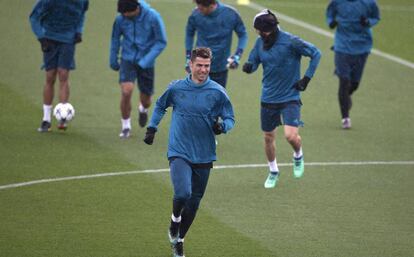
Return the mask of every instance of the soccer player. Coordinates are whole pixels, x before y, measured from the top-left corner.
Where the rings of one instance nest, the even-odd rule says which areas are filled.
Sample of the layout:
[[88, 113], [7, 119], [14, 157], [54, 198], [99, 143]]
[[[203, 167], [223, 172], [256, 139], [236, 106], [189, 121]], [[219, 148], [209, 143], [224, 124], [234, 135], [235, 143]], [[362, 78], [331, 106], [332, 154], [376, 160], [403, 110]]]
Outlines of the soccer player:
[[[120, 107], [122, 119], [122, 127], [119, 137], [124, 139], [130, 137], [131, 125], [131, 99], [135, 81], [137, 80], [138, 88], [140, 92], [140, 103], [138, 109], [138, 123], [142, 128], [146, 125], [148, 118], [148, 109], [151, 104], [151, 97], [154, 92], [154, 70], [155, 60], [166, 46], [167, 42], [166, 33], [163, 21], [159, 13], [144, 2], [140, 3], [136, 0], [118, 0], [118, 11], [120, 14], [115, 19], [112, 32], [110, 52], [110, 67], [115, 71], [119, 71], [119, 81], [121, 89], [121, 96]], [[122, 47], [121, 56], [118, 57], [120, 49]]]
[[[186, 62], [185, 69], [190, 74], [189, 63], [191, 50], [194, 46], [194, 37], [197, 32], [196, 47], [209, 47], [212, 51], [214, 57], [211, 66], [210, 78], [226, 88], [228, 73], [228, 69], [237, 69], [244, 49], [246, 47], [248, 36], [244, 24], [239, 14], [235, 9], [216, 0], [195, 0], [197, 7], [192, 12], [187, 21], [185, 42], [186, 54]], [[236, 51], [231, 56], [231, 49], [233, 30], [238, 35], [238, 42]]]
[[[243, 66], [243, 71], [249, 74], [256, 71], [261, 62], [263, 69], [262, 90], [261, 101], [261, 127], [264, 133], [265, 151], [268, 161], [270, 171], [264, 185], [265, 188], [271, 188], [275, 187], [279, 178], [279, 171], [276, 159], [275, 140], [277, 127], [283, 124], [285, 137], [294, 150], [293, 157], [293, 173], [296, 178], [300, 178], [304, 172], [304, 160], [302, 148], [301, 138], [298, 132], [298, 127], [304, 125], [300, 119], [300, 111], [301, 107], [300, 92], [305, 90], [309, 82], [313, 76], [321, 57], [320, 51], [313, 45], [291, 34], [282, 30], [278, 26], [278, 19], [272, 12], [266, 9], [256, 15], [254, 19], [254, 27], [259, 35], [253, 48], [250, 53], [248, 61]], [[310, 63], [302, 79], [300, 79], [301, 56], [311, 57]]]
[[358, 89], [363, 72], [364, 67], [368, 56], [372, 48], [373, 42], [371, 28], [378, 23], [380, 19], [379, 10], [375, 0], [332, 0], [329, 4], [326, 11], [326, 22], [331, 29], [337, 28], [336, 30], [333, 49], [335, 53], [335, 73], [339, 79], [339, 85], [338, 96], [340, 109], [342, 117], [342, 129], [351, 129], [351, 121], [349, 113], [352, 105], [351, 95]]
[[[64, 103], [68, 102], [70, 90], [69, 87], [69, 71], [75, 69], [75, 62], [74, 58], [75, 52], [75, 44], [82, 42], [82, 35], [84, 24], [85, 14], [88, 9], [89, 0], [80, 0], [76, 1], [70, 0], [38, 0], [35, 5], [30, 15], [31, 26], [34, 33], [40, 43], [43, 54], [43, 64], [42, 69], [44, 68], [46, 72], [46, 79], [43, 91], [43, 118], [40, 126], [38, 132], [47, 132], [51, 130], [51, 120], [52, 106], [54, 95], [54, 85], [57, 77], [59, 81], [59, 102]], [[68, 127], [66, 122], [59, 122], [58, 128], [64, 130]]]
[[213, 56], [209, 48], [197, 48], [192, 50], [189, 65], [191, 72], [185, 79], [173, 81], [157, 102], [143, 142], [152, 145], [157, 128], [168, 107], [173, 107], [169, 136], [168, 155], [170, 166], [170, 174], [174, 191], [171, 222], [168, 231], [169, 240], [172, 245], [175, 257], [184, 257], [183, 246], [184, 239], [195, 217], [206, 188], [210, 172], [216, 157], [215, 135], [226, 133], [233, 128], [235, 122], [232, 105], [224, 88], [208, 77]]

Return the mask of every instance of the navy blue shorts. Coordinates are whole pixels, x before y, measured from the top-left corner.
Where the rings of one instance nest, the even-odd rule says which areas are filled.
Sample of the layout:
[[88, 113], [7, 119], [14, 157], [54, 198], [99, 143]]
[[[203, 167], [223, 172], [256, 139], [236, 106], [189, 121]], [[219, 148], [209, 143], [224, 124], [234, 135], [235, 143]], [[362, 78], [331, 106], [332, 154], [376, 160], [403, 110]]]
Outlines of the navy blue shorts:
[[68, 70], [72, 70], [75, 69], [75, 62], [74, 58], [75, 50], [75, 44], [71, 44], [53, 41], [50, 46], [50, 50], [43, 53], [43, 67], [46, 71], [61, 68]]
[[287, 125], [295, 127], [303, 126], [303, 122], [300, 119], [300, 110], [302, 105], [300, 101], [289, 101], [289, 102], [273, 104], [263, 103], [261, 105], [261, 125], [262, 131], [269, 132], [273, 131], [277, 126], [283, 125]]
[[357, 55], [353, 55], [337, 52], [335, 52], [335, 74], [340, 78], [349, 80], [352, 82], [360, 82], [368, 55], [368, 53]]
[[215, 81], [216, 82], [221, 85], [221, 86], [225, 88], [227, 83], [228, 74], [228, 70], [223, 70], [225, 71], [217, 72], [210, 72], [209, 76], [211, 80]]
[[119, 81], [120, 83], [129, 82], [135, 83], [137, 79], [138, 88], [141, 93], [148, 95], [153, 95], [154, 91], [154, 67], [144, 69], [134, 63], [130, 61], [121, 60], [120, 71], [120, 76]]

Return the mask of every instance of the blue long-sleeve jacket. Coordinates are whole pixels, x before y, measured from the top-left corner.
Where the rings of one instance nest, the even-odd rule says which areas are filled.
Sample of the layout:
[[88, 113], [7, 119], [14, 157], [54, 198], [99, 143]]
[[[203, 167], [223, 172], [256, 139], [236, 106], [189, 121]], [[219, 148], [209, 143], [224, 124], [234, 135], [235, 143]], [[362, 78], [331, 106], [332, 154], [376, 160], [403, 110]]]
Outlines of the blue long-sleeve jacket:
[[238, 12], [233, 8], [227, 5], [217, 2], [218, 6], [213, 12], [206, 16], [199, 12], [197, 8], [194, 9], [187, 22], [186, 29], [185, 45], [186, 51], [190, 51], [193, 47], [195, 34], [197, 33], [196, 47], [208, 47], [212, 50], [213, 58], [211, 66], [211, 72], [218, 72], [226, 70], [227, 59], [231, 54], [232, 37], [233, 31], [237, 33], [238, 39], [237, 49], [243, 50], [246, 46], [248, 38], [244, 24]]
[[223, 128], [225, 133], [232, 129], [235, 123], [232, 105], [223, 87], [208, 78], [203, 84], [195, 84], [189, 75], [186, 79], [174, 81], [169, 85], [167, 89], [157, 101], [154, 111], [149, 124], [149, 127], [157, 128], [168, 107], [173, 107], [169, 136], [168, 153], [168, 158], [173, 157], [181, 157], [193, 163], [208, 163], [216, 160], [216, 151], [215, 136], [212, 128], [215, 120], [219, 117], [223, 120]]
[[82, 33], [83, 31], [86, 10], [88, 10], [89, 2], [88, 0], [79, 0], [75, 1], [71, 0], [38, 0], [35, 5], [30, 15], [30, 21], [32, 29], [38, 39], [45, 38], [65, 43], [74, 43], [75, 35], [77, 33]]
[[[333, 21], [338, 22], [335, 34], [334, 49], [337, 52], [356, 55], [359, 54], [370, 53], [373, 44], [371, 27], [375, 25], [379, 22], [380, 18], [379, 10], [375, 0], [332, 0], [329, 4], [326, 11], [326, 21], [328, 25]], [[362, 26], [360, 22], [361, 16], [368, 18], [369, 26]]]
[[119, 54], [120, 48], [122, 48], [120, 57], [124, 60], [133, 62], [144, 68], [154, 67], [156, 57], [163, 51], [167, 44], [167, 38], [164, 23], [159, 13], [147, 4], [141, 4], [140, 8], [141, 8], [139, 15], [131, 19], [118, 15], [115, 19], [113, 26], [110, 50], [110, 66], [114, 67], [118, 66], [119, 60]]
[[300, 79], [301, 56], [306, 56], [311, 58], [309, 65], [304, 75], [312, 79], [320, 60], [321, 56], [320, 51], [314, 45], [286, 32], [280, 30], [277, 37], [277, 40], [269, 50], [263, 50], [263, 40], [259, 36], [254, 47], [250, 53], [248, 61], [253, 64], [253, 71], [256, 71], [261, 62], [263, 69], [262, 89], [261, 100], [264, 103], [281, 103], [294, 100], [300, 100], [300, 92], [294, 88], [294, 83]]

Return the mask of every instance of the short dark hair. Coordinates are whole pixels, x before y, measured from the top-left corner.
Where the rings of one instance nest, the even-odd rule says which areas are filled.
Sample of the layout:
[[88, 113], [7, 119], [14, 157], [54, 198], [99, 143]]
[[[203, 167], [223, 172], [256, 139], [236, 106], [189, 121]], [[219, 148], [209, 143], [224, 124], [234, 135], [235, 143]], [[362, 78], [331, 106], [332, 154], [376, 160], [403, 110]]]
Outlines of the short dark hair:
[[117, 9], [118, 12], [122, 14], [123, 13], [135, 11], [140, 5], [138, 1], [139, 0], [118, 0]]
[[199, 48], [194, 48], [191, 52], [191, 60], [192, 62], [198, 57], [205, 59], [212, 59], [212, 52], [210, 48], [206, 47], [197, 47]]
[[216, 4], [216, 0], [195, 0], [196, 4], [201, 5], [207, 7], [213, 4]]

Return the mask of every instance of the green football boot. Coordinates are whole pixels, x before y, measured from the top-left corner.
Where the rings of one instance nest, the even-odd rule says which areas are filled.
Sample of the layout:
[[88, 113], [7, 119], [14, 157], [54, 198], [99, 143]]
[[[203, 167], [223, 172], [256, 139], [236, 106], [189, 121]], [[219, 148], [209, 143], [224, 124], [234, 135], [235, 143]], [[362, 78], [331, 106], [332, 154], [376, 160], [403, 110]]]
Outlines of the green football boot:
[[295, 178], [299, 178], [303, 176], [304, 172], [304, 161], [303, 154], [301, 157], [297, 158], [293, 158], [293, 173]]
[[278, 181], [279, 177], [279, 173], [275, 173], [269, 172], [269, 174], [264, 184], [264, 187], [267, 188], [274, 188], [276, 185]]

